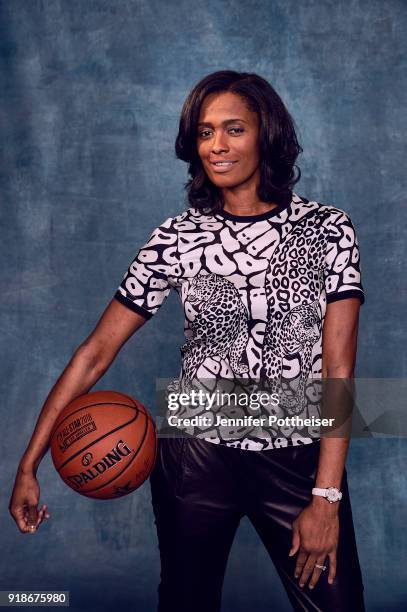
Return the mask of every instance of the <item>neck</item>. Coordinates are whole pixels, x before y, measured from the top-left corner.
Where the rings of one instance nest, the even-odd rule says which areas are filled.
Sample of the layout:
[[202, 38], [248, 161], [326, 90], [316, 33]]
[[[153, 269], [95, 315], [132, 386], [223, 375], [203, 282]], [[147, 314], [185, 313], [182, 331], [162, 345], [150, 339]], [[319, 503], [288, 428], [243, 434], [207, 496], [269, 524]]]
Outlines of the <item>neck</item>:
[[222, 190], [224, 200], [224, 204], [223, 208], [225, 211], [235, 215], [258, 215], [268, 211], [276, 207], [276, 203], [265, 202], [260, 200], [257, 196], [257, 191], [256, 186], [252, 184], [251, 186], [245, 186], [241, 185], [235, 189], [226, 188]]
[[243, 216], [258, 215], [273, 209], [278, 205], [277, 203], [263, 202], [259, 201], [251, 203], [245, 202], [234, 203], [232, 204], [226, 200], [224, 205], [223, 210], [232, 214], [237, 215]]
[[236, 215], [258, 215], [268, 211], [278, 206], [275, 202], [266, 202], [259, 200], [256, 193], [253, 194], [249, 193], [231, 193], [231, 190], [227, 190], [227, 194], [223, 189], [224, 205], [223, 209], [227, 212]]

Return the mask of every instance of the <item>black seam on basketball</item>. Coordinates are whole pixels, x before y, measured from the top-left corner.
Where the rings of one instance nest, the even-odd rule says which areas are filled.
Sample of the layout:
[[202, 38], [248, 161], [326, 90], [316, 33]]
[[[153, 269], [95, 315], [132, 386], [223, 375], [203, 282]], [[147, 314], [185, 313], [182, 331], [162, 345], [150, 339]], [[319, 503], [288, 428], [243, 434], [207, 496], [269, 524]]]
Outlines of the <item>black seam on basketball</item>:
[[143, 443], [146, 437], [149, 423], [150, 419], [146, 414], [146, 427], [143, 436], [142, 440], [140, 442], [138, 449], [135, 453], [133, 457], [122, 470], [122, 471], [112, 477], [112, 479], [99, 486], [95, 488], [79, 492], [85, 495], [99, 490], [104, 488], [110, 484], [114, 481], [125, 472], [135, 459], [140, 451], [143, 445]]
[[[125, 393], [121, 392], [120, 391], [120, 395], [121, 395], [128, 398], [129, 400], [133, 402], [135, 406], [137, 406], [137, 402], [130, 396]], [[140, 403], [141, 405], [141, 402]]]
[[104, 434], [100, 437], [90, 443], [78, 451], [68, 459], [56, 470], [60, 473], [60, 470], [71, 461], [90, 447], [102, 440], [106, 437], [128, 425], [135, 421], [138, 417], [141, 411], [136, 407], [137, 414], [130, 420], [116, 428]]
[[69, 418], [77, 412], [86, 408], [90, 408], [96, 406], [109, 404], [107, 405], [119, 405], [131, 408], [137, 408], [137, 410], [141, 410], [135, 405], [130, 405], [122, 403], [109, 401], [103, 401], [105, 402], [100, 402], [89, 404], [85, 406], [80, 407], [71, 412], [65, 417], [55, 425], [51, 432], [50, 439], [51, 439], [55, 432], [65, 420]]

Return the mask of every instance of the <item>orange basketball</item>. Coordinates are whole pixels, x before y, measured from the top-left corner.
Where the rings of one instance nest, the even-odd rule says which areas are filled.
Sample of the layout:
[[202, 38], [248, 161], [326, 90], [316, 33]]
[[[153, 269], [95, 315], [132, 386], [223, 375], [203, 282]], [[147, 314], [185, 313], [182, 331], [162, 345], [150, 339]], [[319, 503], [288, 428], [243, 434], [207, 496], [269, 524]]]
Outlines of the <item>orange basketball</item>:
[[51, 454], [54, 466], [65, 483], [79, 494], [96, 499], [111, 499], [123, 496], [134, 491], [148, 478], [155, 464], [157, 448], [157, 437], [155, 424], [145, 407], [137, 400], [123, 393], [109, 390], [91, 392], [74, 399], [60, 414], [51, 434]]

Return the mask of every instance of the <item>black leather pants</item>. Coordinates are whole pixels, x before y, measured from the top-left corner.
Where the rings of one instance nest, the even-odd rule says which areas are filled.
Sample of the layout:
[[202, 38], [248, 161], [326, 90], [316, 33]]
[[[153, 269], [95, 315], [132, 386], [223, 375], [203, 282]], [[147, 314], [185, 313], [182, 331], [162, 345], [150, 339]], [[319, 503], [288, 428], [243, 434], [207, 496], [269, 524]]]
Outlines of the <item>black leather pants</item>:
[[[291, 557], [287, 556], [291, 547], [293, 521], [312, 498], [311, 490], [315, 483], [320, 443], [260, 451], [252, 451], [225, 447], [201, 439], [189, 438], [160, 438], [157, 461], [150, 478], [153, 507], [158, 536], [161, 561], [161, 581], [158, 588], [159, 598], [158, 612], [219, 612], [221, 608], [221, 592], [228, 556], [241, 518], [247, 515], [261, 538], [281, 579], [294, 610], [333, 612], [361, 612], [365, 610], [363, 598], [363, 582], [358, 558], [345, 468], [341, 488], [343, 496], [339, 506], [339, 535], [336, 576], [332, 585], [328, 584], [328, 569], [321, 574], [313, 590], [308, 588], [309, 579], [302, 588], [293, 574], [298, 553]], [[276, 609], [270, 592], [270, 611]]]

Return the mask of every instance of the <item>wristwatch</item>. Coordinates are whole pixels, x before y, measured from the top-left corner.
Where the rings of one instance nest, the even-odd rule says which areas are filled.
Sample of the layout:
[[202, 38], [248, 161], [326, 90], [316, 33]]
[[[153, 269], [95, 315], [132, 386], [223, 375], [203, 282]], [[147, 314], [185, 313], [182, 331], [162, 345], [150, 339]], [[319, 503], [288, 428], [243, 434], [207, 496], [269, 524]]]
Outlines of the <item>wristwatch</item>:
[[335, 487], [324, 488], [320, 488], [314, 487], [312, 490], [312, 494], [315, 495], [325, 497], [329, 503], [333, 503], [339, 501], [342, 497], [342, 493]]

